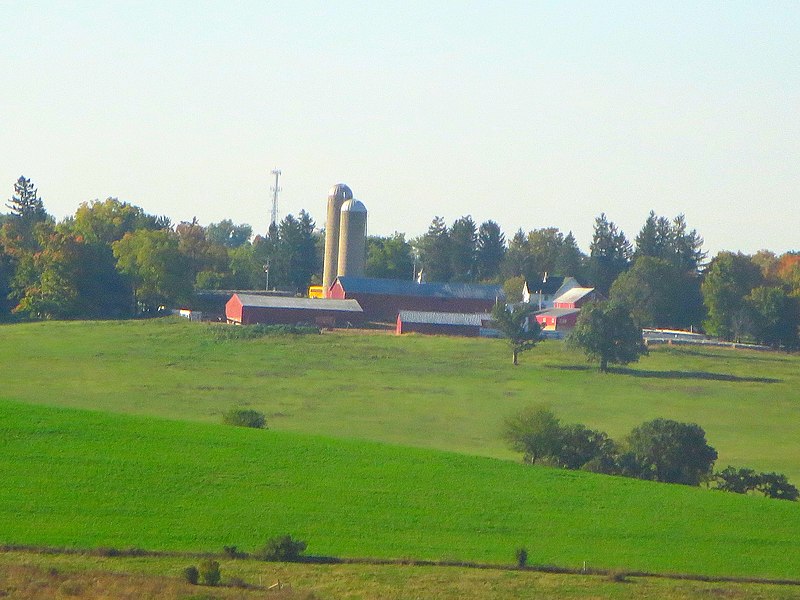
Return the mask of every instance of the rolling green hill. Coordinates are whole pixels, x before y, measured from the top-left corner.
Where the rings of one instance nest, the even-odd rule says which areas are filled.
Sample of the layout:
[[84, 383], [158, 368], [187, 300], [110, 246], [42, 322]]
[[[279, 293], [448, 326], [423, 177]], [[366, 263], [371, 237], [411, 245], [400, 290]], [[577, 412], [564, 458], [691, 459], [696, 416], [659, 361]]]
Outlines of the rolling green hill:
[[699, 423], [706, 431], [709, 442], [720, 452], [719, 467], [731, 464], [781, 472], [800, 485], [800, 356], [716, 349], [658, 348], [622, 374], [602, 375], [558, 342], [546, 342], [523, 356], [519, 368], [511, 367], [509, 354], [502, 340], [330, 333], [319, 336], [279, 336], [253, 340], [217, 342], [208, 327], [177, 320], [34, 323], [0, 327], [0, 367], [4, 374], [0, 397], [30, 403], [164, 417], [177, 420], [219, 422], [221, 413], [237, 405], [266, 412], [270, 429], [379, 441], [508, 459], [517, 459], [498, 437], [503, 417], [532, 402], [548, 402], [565, 422], [580, 422], [619, 438], [645, 420], [661, 417]]
[[583, 473], [530, 467], [502, 460], [350, 440], [58, 408], [4, 401], [0, 403], [0, 542], [79, 547], [141, 547], [149, 549], [216, 550], [230, 543], [252, 551], [272, 535], [288, 532], [308, 541], [310, 553], [325, 555], [452, 559], [511, 563], [515, 547], [527, 546], [531, 562], [579, 567], [586, 560], [589, 566], [694, 573], [796, 578], [800, 564], [796, 536], [800, 528], [800, 504]]

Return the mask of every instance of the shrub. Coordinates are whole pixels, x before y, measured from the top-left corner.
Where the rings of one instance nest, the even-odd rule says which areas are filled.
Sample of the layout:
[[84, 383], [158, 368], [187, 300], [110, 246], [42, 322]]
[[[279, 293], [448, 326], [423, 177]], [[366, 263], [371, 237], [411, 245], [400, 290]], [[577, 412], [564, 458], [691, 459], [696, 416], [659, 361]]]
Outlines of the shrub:
[[182, 572], [183, 577], [186, 582], [192, 585], [197, 585], [199, 580], [199, 573], [198, 569], [194, 566], [190, 566], [185, 568]]
[[270, 325], [256, 324], [254, 325], [230, 326], [214, 325], [209, 328], [213, 337], [218, 341], [238, 340], [257, 339], [272, 335], [299, 335], [320, 334], [320, 329], [312, 325], [303, 324], [289, 325]]
[[293, 540], [290, 535], [283, 535], [274, 537], [268, 540], [266, 545], [257, 553], [257, 557], [266, 561], [281, 561], [288, 562], [297, 561], [305, 550], [307, 546], [306, 541], [297, 540]]
[[607, 577], [608, 581], [620, 583], [624, 583], [628, 581], [627, 578], [627, 573], [623, 571], [613, 570], [607, 573]]
[[224, 546], [223, 551], [226, 556], [233, 559], [238, 559], [247, 557], [246, 553], [239, 551], [237, 546]]
[[266, 419], [265, 415], [255, 410], [239, 409], [233, 409], [223, 414], [223, 419], [226, 424], [243, 427], [258, 428], [266, 428]]
[[528, 551], [524, 548], [518, 548], [515, 552], [516, 561], [518, 567], [522, 568], [526, 567], [528, 558]]
[[200, 563], [199, 571], [199, 575], [202, 581], [205, 585], [214, 586], [218, 585], [221, 579], [220, 567], [219, 562], [211, 559], [206, 559]]

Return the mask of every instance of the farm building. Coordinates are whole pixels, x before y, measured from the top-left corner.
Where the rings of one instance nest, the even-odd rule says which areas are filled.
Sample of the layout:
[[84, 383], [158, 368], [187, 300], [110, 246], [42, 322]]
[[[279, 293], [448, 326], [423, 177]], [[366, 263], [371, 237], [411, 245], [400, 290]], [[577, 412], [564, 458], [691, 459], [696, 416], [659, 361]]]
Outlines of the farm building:
[[581, 285], [574, 277], [549, 276], [546, 275], [542, 282], [530, 282], [526, 281], [523, 287], [523, 303], [529, 304], [538, 305], [539, 309], [548, 308], [552, 308], [554, 300], [568, 291]]
[[553, 308], [562, 309], [578, 309], [588, 302], [596, 299], [595, 288], [575, 287], [555, 299], [553, 303]]
[[302, 298], [273, 297], [234, 293], [226, 305], [226, 317], [228, 322], [245, 325], [250, 324], [285, 324], [308, 323], [323, 327], [329, 327], [362, 324], [364, 320], [364, 312], [356, 300], [325, 300]]
[[361, 278], [342, 276], [337, 278], [329, 290], [328, 299], [356, 299], [364, 311], [365, 318], [371, 321], [394, 322], [401, 310], [429, 312], [463, 313], [461, 314], [490, 312], [498, 300], [503, 300], [504, 294], [500, 286], [457, 283], [418, 283], [413, 281]]
[[572, 329], [576, 324], [581, 309], [571, 308], [549, 308], [535, 313], [534, 316], [543, 331], [563, 331]]
[[401, 310], [397, 316], [396, 334], [417, 333], [436, 335], [444, 335], [470, 337], [478, 337], [485, 331], [491, 320], [491, 315], [487, 313], [470, 314], [458, 313], [426, 312]]
[[553, 307], [538, 311], [534, 315], [543, 331], [558, 331], [562, 332], [570, 330], [575, 326], [582, 306], [588, 302], [595, 299], [596, 295], [593, 288], [573, 287], [553, 300]]
[[241, 294], [263, 296], [295, 297], [293, 292], [272, 290], [268, 291], [262, 290], [253, 290], [232, 289], [228, 290], [197, 290], [194, 295], [191, 304], [188, 308], [202, 311], [204, 320], [217, 321], [225, 321], [226, 304], [233, 294]]

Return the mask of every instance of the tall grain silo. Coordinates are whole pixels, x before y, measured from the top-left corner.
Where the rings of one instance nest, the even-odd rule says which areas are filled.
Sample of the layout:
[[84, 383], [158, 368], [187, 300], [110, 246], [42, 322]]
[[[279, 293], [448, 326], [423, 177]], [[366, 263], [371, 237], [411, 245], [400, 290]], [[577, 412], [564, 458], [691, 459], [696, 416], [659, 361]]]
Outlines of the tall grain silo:
[[342, 205], [353, 198], [352, 191], [347, 185], [340, 183], [330, 189], [328, 198], [325, 240], [325, 248], [323, 272], [323, 293], [326, 297], [330, 287], [336, 279], [339, 257], [340, 215]]
[[341, 206], [338, 271], [338, 276], [363, 277], [365, 272], [366, 254], [366, 244], [367, 210], [363, 203], [355, 199], [350, 199]]

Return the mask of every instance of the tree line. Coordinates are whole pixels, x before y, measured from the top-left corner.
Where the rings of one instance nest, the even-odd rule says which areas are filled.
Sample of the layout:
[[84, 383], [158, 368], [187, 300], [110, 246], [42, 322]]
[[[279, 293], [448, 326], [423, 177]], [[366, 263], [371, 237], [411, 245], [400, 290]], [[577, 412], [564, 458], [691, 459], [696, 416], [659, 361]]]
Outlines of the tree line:
[[308, 213], [302, 210], [297, 218], [290, 214], [264, 235], [253, 238], [251, 226], [226, 220], [203, 227], [195, 220], [173, 224], [168, 217], [149, 215], [140, 208], [113, 198], [82, 203], [74, 215], [57, 223], [47, 212], [35, 186], [29, 179], [21, 177], [14, 185], [14, 193], [7, 204], [10, 214], [0, 215], [0, 319], [13, 317], [52, 319], [90, 318], [121, 318], [158, 311], [159, 307], [190, 305], [195, 291], [201, 289], [264, 289], [269, 270], [270, 287], [302, 291], [320, 269], [322, 244], [314, 222]]
[[[572, 276], [617, 303], [626, 306], [638, 327], [694, 328], [728, 340], [751, 340], [776, 346], [797, 347], [800, 318], [800, 252], [788, 252], [781, 256], [765, 250], [752, 256], [722, 251], [708, 262], [701, 236], [687, 225], [683, 214], [671, 219], [651, 212], [633, 242], [603, 213], [596, 218], [588, 255], [581, 251], [572, 232], [565, 233], [554, 227], [515, 232], [510, 239], [492, 219], [479, 224], [467, 215], [448, 225], [442, 217], [435, 217], [426, 233], [410, 240], [400, 231], [390, 236], [370, 236], [367, 241], [366, 276], [410, 280], [421, 272], [427, 281], [504, 284], [509, 301], [520, 301], [523, 282], [536, 282], [553, 275]], [[56, 223], [30, 179], [20, 177], [7, 204], [10, 214], [0, 215], [0, 318], [118, 318], [156, 311], [161, 306], [191, 305], [193, 293], [201, 289], [256, 289], [268, 287], [303, 293], [309, 284], [320, 284], [325, 237], [307, 211], [285, 217], [280, 223], [254, 238], [252, 226], [225, 220], [202, 227], [195, 219], [174, 224], [167, 217], [150, 215], [136, 206], [111, 198], [82, 203], [74, 215]]]
[[742, 494], [757, 493], [770, 498], [797, 501], [800, 497], [800, 491], [781, 473], [758, 473], [752, 469], [729, 466], [716, 473], [713, 468], [718, 455], [715, 449], [707, 443], [705, 432], [699, 425], [660, 418], [636, 426], [621, 442], [616, 442], [604, 432], [588, 428], [581, 424], [563, 424], [553, 412], [544, 406], [531, 406], [505, 418], [502, 435], [511, 448], [523, 454], [523, 461], [527, 463], [670, 483], [697, 486], [703, 482], [714, 489]]

